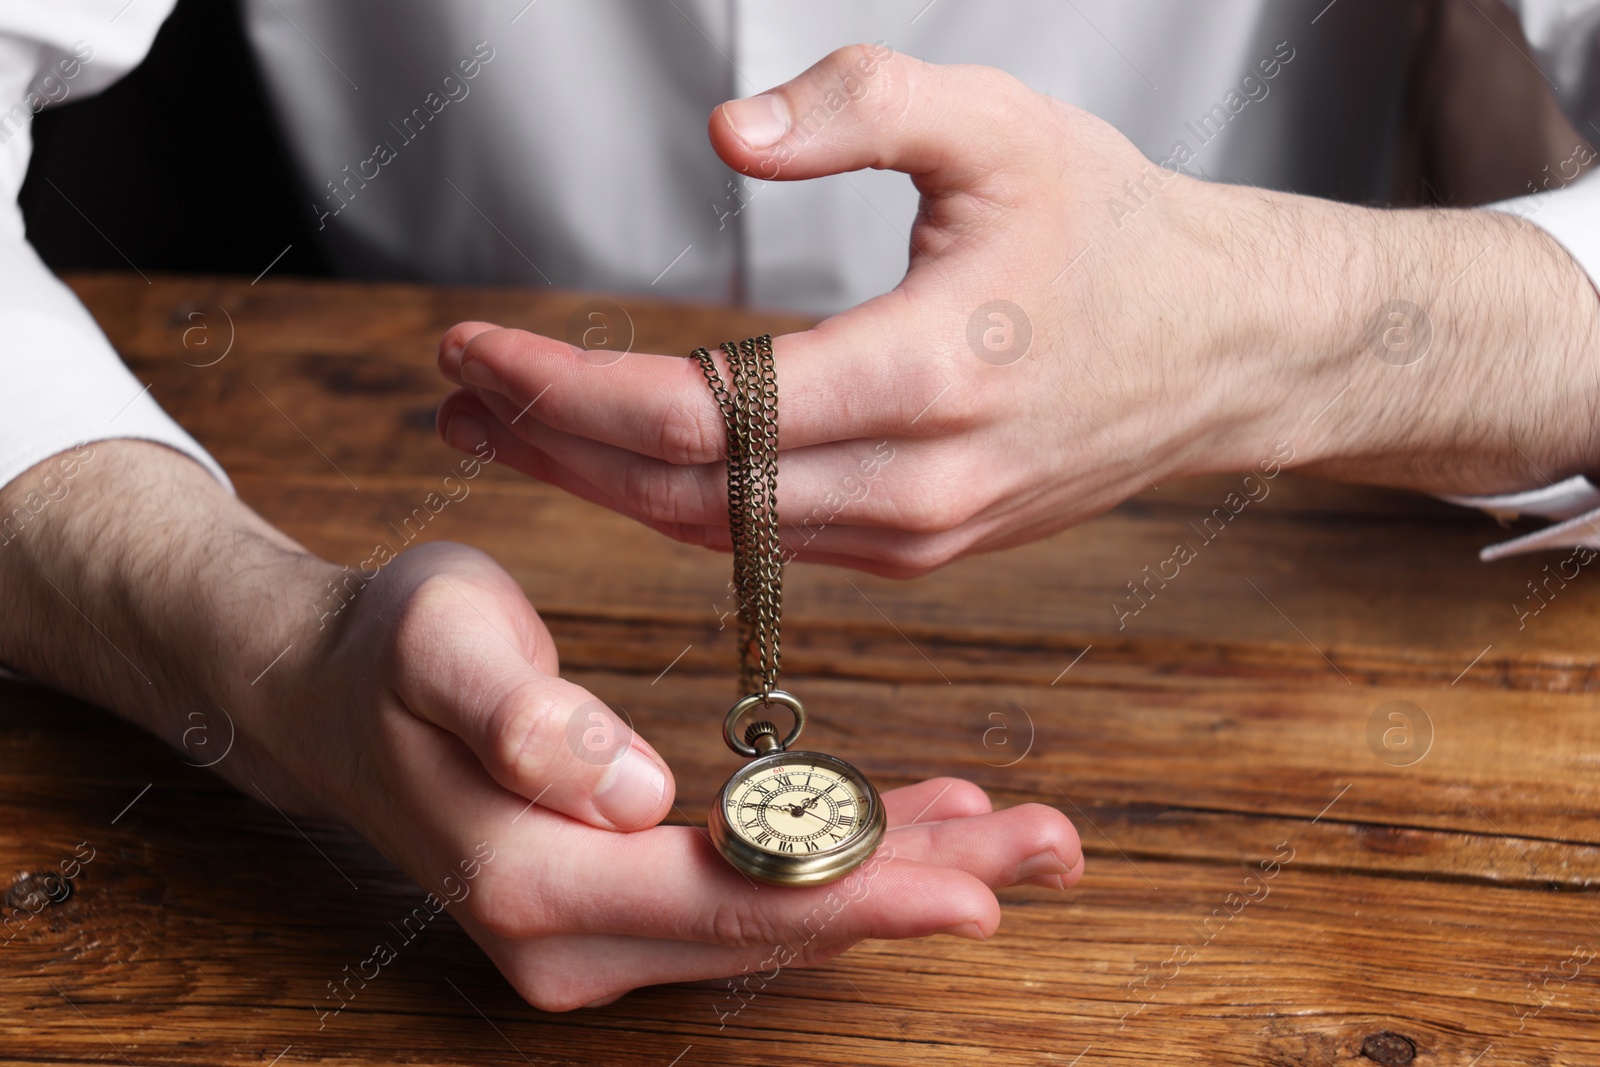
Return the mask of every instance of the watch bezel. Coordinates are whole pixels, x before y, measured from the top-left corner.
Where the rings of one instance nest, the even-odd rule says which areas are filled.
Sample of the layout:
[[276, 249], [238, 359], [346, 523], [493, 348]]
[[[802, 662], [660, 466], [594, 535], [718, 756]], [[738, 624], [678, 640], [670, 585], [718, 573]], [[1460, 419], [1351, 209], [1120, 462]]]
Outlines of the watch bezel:
[[[881, 798], [867, 776], [847, 761], [824, 753], [802, 750], [771, 752], [750, 762], [730, 776], [716, 795], [707, 825], [712, 841], [723, 856], [739, 870], [768, 884], [788, 886], [811, 886], [827, 884], [848, 875], [876, 851], [887, 825]], [[726, 816], [726, 804], [730, 789], [776, 765], [801, 761], [829, 767], [862, 784], [869, 810], [846, 839], [831, 848], [807, 853], [780, 853], [755, 844], [739, 835]]]

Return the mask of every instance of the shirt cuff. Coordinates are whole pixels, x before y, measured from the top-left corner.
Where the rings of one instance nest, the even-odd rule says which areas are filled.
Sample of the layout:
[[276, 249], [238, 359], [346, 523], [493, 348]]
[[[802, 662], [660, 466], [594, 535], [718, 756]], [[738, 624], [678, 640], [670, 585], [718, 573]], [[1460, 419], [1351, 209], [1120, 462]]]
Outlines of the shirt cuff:
[[1485, 209], [1512, 215], [1545, 231], [1564, 248], [1587, 274], [1592, 284], [1600, 291], [1600, 166], [1563, 186], [1560, 175], [1552, 174], [1546, 179], [1546, 189], [1518, 198], [1485, 205]]
[[1515, 493], [1485, 496], [1460, 496], [1440, 495], [1440, 499], [1462, 506], [1477, 508], [1504, 520], [1529, 515], [1558, 520], [1555, 524], [1523, 536], [1489, 546], [1480, 551], [1480, 559], [1486, 562], [1533, 551], [1583, 546], [1600, 548], [1600, 491], [1583, 476], [1578, 475], [1544, 488]]

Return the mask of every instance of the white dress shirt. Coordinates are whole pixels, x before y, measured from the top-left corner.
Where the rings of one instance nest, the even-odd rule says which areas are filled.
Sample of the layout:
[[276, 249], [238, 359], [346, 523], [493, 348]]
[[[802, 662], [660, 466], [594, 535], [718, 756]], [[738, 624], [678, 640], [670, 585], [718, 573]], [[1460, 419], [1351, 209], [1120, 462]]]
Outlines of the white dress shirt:
[[[873, 170], [791, 184], [736, 179], [708, 148], [704, 125], [717, 103], [781, 84], [839, 45], [874, 40], [929, 61], [989, 64], [1108, 120], [1154, 161], [1175, 160], [1195, 176], [1360, 200], [1386, 197], [1400, 115], [1409, 6], [1237, 0], [1182, 4], [1150, 0], [243, 0], [247, 30], [306, 190], [306, 211], [335, 266], [354, 277], [581, 287], [833, 313], [893, 287], [904, 272], [916, 194], [906, 176]], [[226, 476], [121, 364], [85, 310], [27, 246], [15, 200], [28, 163], [32, 109], [100, 90], [140, 61], [174, 0], [6, 0], [0, 11], [0, 239], [0, 484], [74, 443], [128, 436], [164, 442]], [[1516, 5], [1538, 62], [1571, 116], [1600, 115], [1600, 0], [1524, 0]], [[1600, 282], [1600, 182], [1592, 176], [1505, 206], [1547, 231]], [[1600, 492], [1577, 479], [1523, 494], [1458, 502], [1563, 518], [1600, 510]], [[1580, 519], [1539, 532], [1555, 544], [1600, 543], [1600, 532]]]

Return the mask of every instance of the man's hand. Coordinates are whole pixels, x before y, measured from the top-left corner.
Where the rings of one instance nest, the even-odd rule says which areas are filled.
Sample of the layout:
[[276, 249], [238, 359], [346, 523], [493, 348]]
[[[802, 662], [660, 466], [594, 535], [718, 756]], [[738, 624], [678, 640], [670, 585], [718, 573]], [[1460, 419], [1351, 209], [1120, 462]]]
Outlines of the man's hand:
[[[1110, 125], [987, 67], [937, 67], [861, 46], [842, 50], [769, 94], [720, 106], [710, 118], [711, 145], [733, 169], [761, 180], [798, 180], [870, 167], [908, 172], [922, 195], [904, 281], [893, 291], [775, 343], [781, 404], [780, 510], [786, 545], [805, 558], [895, 575], [919, 574], [965, 554], [1040, 538], [1172, 478], [1284, 462], [1349, 479], [1448, 493], [1505, 492], [1600, 467], [1595, 369], [1600, 347], [1600, 303], [1582, 270], [1545, 234], [1510, 216], [1475, 211], [1382, 211], [1193, 180], [1150, 163]], [[442, 373], [462, 386], [441, 411], [441, 433], [467, 451], [487, 441], [513, 466], [686, 541], [728, 548], [722, 419], [694, 361], [637, 353], [596, 366], [565, 342], [468, 322], [447, 332], [439, 348]]]
[[[443, 542], [411, 549], [360, 579], [310, 555], [231, 497], [194, 463], [159, 446], [117, 440], [94, 444], [66, 496], [42, 512], [0, 552], [0, 661], [119, 712], [179, 745], [195, 711], [226, 708], [237, 732], [233, 751], [214, 768], [248, 794], [289, 811], [329, 815], [349, 822], [453, 913], [528, 1001], [554, 1011], [608, 1000], [636, 987], [823, 961], [865, 938], [992, 935], [1000, 916], [992, 889], [1021, 882], [1063, 889], [1082, 874], [1081, 851], [1070, 823], [1052, 807], [1028, 804], [994, 813], [984, 792], [967, 782], [936, 780], [885, 794], [891, 828], [872, 868], [835, 887], [791, 891], [755, 885], [724, 863], [699, 827], [658, 825], [673, 803], [672, 777], [658, 756], [590, 692], [561, 679], [551, 636], [514, 581], [481, 552]], [[0, 514], [33, 488], [43, 465], [0, 491]]]

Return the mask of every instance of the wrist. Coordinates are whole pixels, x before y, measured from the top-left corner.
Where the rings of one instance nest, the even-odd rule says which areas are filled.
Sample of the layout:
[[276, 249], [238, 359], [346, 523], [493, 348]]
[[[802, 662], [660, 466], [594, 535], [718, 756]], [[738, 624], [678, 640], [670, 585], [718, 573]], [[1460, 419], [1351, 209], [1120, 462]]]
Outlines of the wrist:
[[1342, 446], [1340, 409], [1359, 352], [1364, 348], [1368, 307], [1382, 288], [1370, 250], [1372, 223], [1367, 209], [1252, 188], [1184, 179], [1170, 203], [1181, 251], [1165, 274], [1178, 291], [1168, 299], [1188, 323], [1183, 357], [1191, 363], [1186, 432], [1174, 470], [1183, 476], [1314, 464]]
[[[186, 672], [199, 687], [207, 707], [225, 709], [238, 734], [245, 763], [310, 769], [316, 760], [287, 758], [292, 752], [314, 757], [318, 739], [301, 714], [315, 707], [321, 694], [311, 680], [338, 631], [331, 618], [319, 618], [319, 611], [340, 571], [336, 566], [305, 551], [251, 538], [230, 570], [201, 575], [195, 592], [206, 600], [189, 624], [217, 634], [218, 653], [184, 654]], [[317, 781], [299, 780], [300, 792], [320, 792]], [[217, 767], [233, 781], [244, 784], [236, 768]]]
[[[1597, 467], [1595, 359], [1600, 353], [1600, 299], [1580, 266], [1547, 233], [1511, 216], [1482, 210], [1414, 210], [1381, 213], [1376, 256], [1384, 288], [1374, 295], [1350, 380], [1351, 417], [1317, 469], [1332, 476], [1446, 494], [1479, 494], [1538, 488]], [[1392, 319], [1397, 302], [1415, 321], [1394, 332]]]
[[[0, 658], [38, 680], [114, 711], [184, 751], [189, 762], [206, 764], [217, 749], [233, 748], [232, 765], [251, 747], [270, 697], [263, 670], [315, 620], [310, 606], [335, 567], [311, 555], [243, 505], [194, 462], [157, 444], [111, 439], [80, 448], [80, 464], [67, 491], [0, 550], [0, 583], [11, 609], [0, 623]], [[0, 492], [0, 504], [28, 491], [47, 465], [40, 465]]]
[[1600, 346], [1600, 299], [1583, 269], [1546, 233], [1510, 216], [1479, 210], [1377, 210], [1227, 186], [1201, 186], [1194, 199], [1226, 222], [1206, 229], [1201, 242], [1222, 255], [1228, 290], [1198, 344], [1207, 364], [1230, 370], [1226, 401], [1212, 405], [1195, 471], [1249, 468], [1286, 444], [1294, 466], [1337, 479], [1448, 494], [1489, 493], [1534, 488], [1600, 467], [1600, 426], [1592, 367]]

